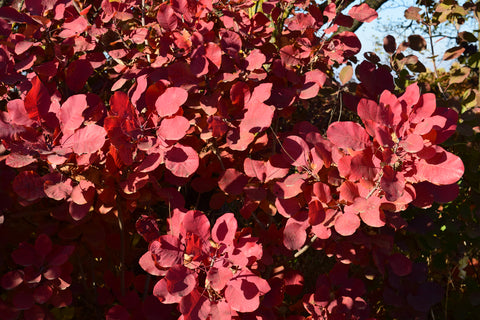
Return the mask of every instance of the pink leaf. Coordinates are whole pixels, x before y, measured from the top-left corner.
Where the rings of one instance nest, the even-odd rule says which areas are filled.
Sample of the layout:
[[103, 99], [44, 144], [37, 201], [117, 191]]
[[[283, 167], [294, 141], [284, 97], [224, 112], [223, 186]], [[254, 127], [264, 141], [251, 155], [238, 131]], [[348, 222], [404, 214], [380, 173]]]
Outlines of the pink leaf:
[[363, 22], [370, 22], [376, 19], [378, 16], [377, 12], [374, 9], [370, 8], [368, 4], [364, 3], [361, 3], [363, 4], [353, 6], [349, 11], [348, 13], [350, 16], [358, 21]]
[[288, 218], [285, 228], [283, 232], [283, 243], [286, 248], [290, 250], [296, 250], [301, 248], [305, 242], [307, 236], [306, 231], [307, 225], [303, 223], [298, 222], [292, 218]]
[[186, 178], [192, 175], [197, 169], [199, 165], [199, 159], [198, 154], [195, 149], [189, 146], [185, 146], [178, 143], [170, 149], [165, 155], [165, 167], [173, 174], [178, 177]]
[[225, 286], [229, 280], [233, 277], [233, 272], [228, 268], [227, 268], [219, 267], [221, 268], [211, 267], [207, 274], [207, 279], [209, 282], [212, 288], [218, 292], [220, 292]]
[[85, 120], [82, 114], [84, 110], [88, 108], [87, 101], [87, 96], [83, 94], [75, 95], [69, 97], [62, 105], [59, 112], [59, 118], [62, 128], [64, 132], [72, 132], [81, 126], [84, 120]]
[[96, 152], [100, 150], [103, 146], [105, 142], [105, 137], [107, 133], [104, 128], [95, 124], [91, 124], [77, 130], [73, 134], [68, 136], [64, 136], [61, 140], [62, 146], [65, 148], [70, 148], [77, 154], [88, 154]]
[[218, 218], [212, 230], [212, 240], [218, 244], [223, 243], [230, 246], [233, 242], [237, 228], [237, 221], [233, 213], [227, 213]]
[[152, 242], [149, 246], [149, 251], [153, 256], [157, 264], [162, 267], [168, 268], [180, 263], [183, 259], [183, 252], [184, 252], [181, 248], [181, 244], [179, 239], [172, 235], [162, 235], [157, 240]]
[[254, 312], [259, 306], [260, 302], [259, 297], [269, 291], [270, 287], [267, 281], [257, 276], [247, 269], [242, 269], [229, 281], [225, 290], [225, 297], [231, 308], [236, 311], [241, 312]]
[[247, 110], [243, 118], [240, 123], [239, 127], [241, 131], [250, 133], [254, 134], [262, 131], [270, 127], [275, 111], [274, 107], [265, 104], [261, 102], [250, 103], [250, 101], [247, 105]]
[[405, 179], [403, 173], [401, 172], [394, 171], [391, 166], [385, 166], [383, 169], [383, 175], [380, 182], [380, 186], [385, 193], [386, 199], [389, 201], [395, 201], [400, 198], [403, 194], [405, 190]]
[[210, 223], [207, 217], [201, 211], [195, 210], [189, 210], [185, 215], [182, 222], [182, 233], [185, 237], [189, 233], [195, 234], [205, 241], [208, 241], [210, 234]]
[[264, 182], [264, 181], [266, 177], [266, 164], [264, 161], [258, 160], [251, 160], [253, 159], [247, 157], [244, 161], [244, 171], [247, 176], [254, 178], [256, 178], [262, 182]]
[[360, 220], [356, 214], [346, 212], [348, 213], [341, 214], [336, 218], [334, 228], [335, 226], [335, 230], [341, 235], [344, 236], [348, 236], [354, 234], [356, 230], [360, 227]]
[[153, 295], [158, 298], [160, 302], [164, 304], [168, 304], [179, 303], [182, 299], [182, 297], [177, 295], [172, 295], [167, 289], [167, 280], [164, 278], [160, 279], [155, 285], [153, 289]]
[[457, 156], [449, 152], [438, 146], [436, 146], [437, 153], [434, 157], [427, 159], [420, 159], [416, 164], [417, 173], [416, 176], [420, 181], [427, 181], [436, 185], [448, 185], [456, 182], [463, 176], [464, 170], [464, 166], [462, 160]]
[[246, 58], [246, 60], [248, 63], [247, 70], [251, 71], [262, 68], [263, 64], [266, 62], [266, 58], [264, 54], [258, 49], [253, 49]]
[[171, 267], [168, 271], [165, 277], [167, 284], [167, 289], [169, 293], [182, 297], [186, 296], [196, 287], [197, 283], [194, 271], [187, 268], [183, 265], [178, 264]]
[[416, 153], [422, 150], [425, 144], [423, 138], [419, 135], [413, 134], [411, 134], [407, 136], [407, 138], [400, 141], [399, 146], [403, 148], [406, 152], [412, 153]]
[[287, 177], [282, 181], [277, 181], [273, 186], [273, 193], [278, 197], [284, 199], [288, 199], [294, 197], [302, 192], [302, 187], [305, 181], [303, 176], [299, 174], [292, 174]]
[[318, 93], [319, 89], [322, 88], [327, 78], [326, 74], [319, 70], [308, 71], [305, 75], [305, 80], [299, 97], [302, 99], [309, 99], [315, 97]]
[[185, 89], [177, 87], [169, 87], [156, 99], [155, 105], [158, 115], [162, 117], [170, 116], [174, 114], [179, 110], [180, 106], [186, 102], [188, 98], [188, 93]]
[[190, 127], [189, 120], [182, 116], [175, 116], [171, 118], [167, 118], [163, 119], [158, 130], [157, 131], [157, 135], [162, 138], [166, 140], [179, 140], [183, 138]]
[[139, 264], [142, 269], [148, 273], [152, 275], [161, 276], [165, 275], [165, 271], [160, 270], [156, 267], [155, 262], [152, 257], [152, 255], [148, 250], [147, 252], [143, 254], [141, 258], [139, 260]]
[[330, 125], [327, 131], [327, 136], [329, 140], [337, 146], [344, 149], [350, 148], [354, 150], [363, 150], [370, 143], [369, 136], [363, 127], [358, 124], [354, 122], [348, 121], [343, 122], [336, 122]]

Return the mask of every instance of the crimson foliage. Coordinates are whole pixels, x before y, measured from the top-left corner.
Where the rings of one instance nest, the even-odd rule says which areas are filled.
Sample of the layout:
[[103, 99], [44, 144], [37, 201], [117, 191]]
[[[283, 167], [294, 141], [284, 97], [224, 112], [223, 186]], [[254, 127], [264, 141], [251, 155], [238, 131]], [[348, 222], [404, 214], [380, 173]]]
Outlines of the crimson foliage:
[[[76, 316], [93, 309], [97, 316], [112, 319], [203, 319], [283, 318], [296, 319], [365, 319], [376, 314], [369, 308], [380, 302], [396, 305], [395, 291], [414, 288], [404, 305], [410, 316], [424, 315], [440, 299], [435, 295], [420, 301], [414, 297], [440, 291], [434, 283], [423, 280], [423, 268], [398, 251], [393, 242], [393, 234], [407, 225], [401, 214], [409, 205], [424, 207], [454, 199], [465, 167], [459, 157], [438, 146], [456, 131], [457, 116], [454, 110], [436, 107], [435, 97], [412, 83], [400, 97], [393, 94], [393, 78], [381, 67], [365, 61], [356, 68], [360, 82], [353, 106], [361, 122], [340, 121], [322, 129], [298, 118], [297, 110], [328, 88], [334, 88], [333, 68], [352, 60], [361, 47], [354, 32], [336, 32], [339, 27], [349, 27], [355, 19], [366, 23], [376, 18], [376, 12], [365, 4], [354, 6], [346, 16], [332, 3], [320, 5], [306, 1], [122, 1], [79, 1], [25, 1], [22, 8], [0, 7], [0, 55], [2, 107], [0, 133], [2, 144], [2, 196], [15, 199], [2, 203], [2, 250], [11, 253], [2, 260], [2, 288], [0, 311], [5, 319], [66, 317], [58, 308], [68, 306]], [[335, 259], [329, 269], [308, 275], [294, 265], [309, 245]], [[366, 288], [366, 279], [355, 267], [387, 282], [383, 293]], [[305, 278], [318, 279], [316, 285], [304, 285]]]

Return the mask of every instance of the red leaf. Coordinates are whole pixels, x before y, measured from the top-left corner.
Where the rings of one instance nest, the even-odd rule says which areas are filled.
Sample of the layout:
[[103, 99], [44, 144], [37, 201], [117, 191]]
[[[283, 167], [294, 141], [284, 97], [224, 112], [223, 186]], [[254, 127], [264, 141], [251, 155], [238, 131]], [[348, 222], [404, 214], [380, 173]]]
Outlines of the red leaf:
[[464, 170], [464, 166], [462, 160], [457, 156], [449, 152], [438, 146], [436, 146], [437, 153], [434, 157], [427, 159], [420, 159], [416, 164], [417, 171], [416, 176], [419, 181], [427, 181], [436, 185], [448, 185], [456, 182], [463, 176]]
[[52, 251], [53, 247], [53, 245], [51, 239], [45, 234], [40, 234], [37, 238], [35, 242], [35, 250], [38, 255], [43, 258], [44, 258]]
[[248, 177], [242, 173], [233, 168], [229, 168], [222, 174], [218, 182], [218, 184], [221, 190], [228, 194], [235, 195], [240, 195], [243, 191], [243, 187], [248, 183]]
[[154, 217], [153, 216], [141, 215], [137, 220], [135, 224], [135, 228], [138, 234], [140, 234], [147, 242], [151, 242], [158, 238], [159, 236], [159, 228], [157, 223]]
[[84, 218], [88, 213], [90, 209], [91, 205], [92, 204], [86, 203], [88, 204], [79, 205], [73, 202], [70, 202], [69, 207], [69, 212], [72, 218], [76, 221], [78, 221]]
[[23, 242], [19, 244], [18, 248], [11, 253], [12, 258], [15, 263], [24, 266], [30, 266], [36, 263], [36, 262], [38, 258], [34, 248], [31, 244]]
[[161, 27], [167, 31], [172, 31], [176, 29], [178, 21], [172, 6], [165, 2], [160, 5], [156, 17], [158, 22], [160, 26]]
[[185, 297], [180, 301], [179, 306], [179, 310], [182, 314], [184, 320], [206, 320], [210, 314], [210, 301], [203, 295], [196, 290], [194, 290], [191, 294]]
[[188, 93], [185, 89], [177, 87], [169, 87], [158, 97], [155, 103], [155, 106], [159, 116], [164, 117], [170, 116], [174, 114], [179, 110], [180, 106], [186, 102], [188, 98]]
[[29, 118], [36, 121], [40, 121], [40, 116], [44, 118], [49, 111], [50, 105], [50, 96], [47, 89], [43, 84], [38, 77], [35, 77], [31, 80], [32, 84], [32, 88], [28, 92], [24, 100], [24, 106]]
[[170, 149], [165, 155], [165, 167], [174, 175], [178, 177], [186, 178], [193, 174], [197, 169], [199, 165], [199, 159], [198, 154], [195, 149], [189, 146], [185, 146], [178, 143]]
[[15, 168], [21, 168], [26, 166], [37, 161], [38, 160], [33, 157], [28, 155], [23, 155], [15, 153], [12, 153], [8, 154], [5, 160], [5, 164], [10, 167]]
[[336, 218], [334, 227], [335, 229], [340, 235], [347, 236], [354, 234], [356, 230], [360, 227], [360, 220], [356, 214], [347, 212], [348, 213], [340, 214]]
[[309, 224], [313, 226], [324, 222], [326, 217], [325, 211], [320, 201], [316, 200], [313, 200], [309, 202], [308, 207], [309, 211], [308, 212], [309, 220]]
[[257, 276], [247, 269], [242, 269], [229, 281], [225, 290], [225, 297], [231, 308], [236, 311], [241, 312], [253, 312], [258, 308], [260, 303], [259, 298], [262, 295], [270, 291], [270, 287], [267, 281]]
[[343, 122], [336, 122], [330, 125], [327, 131], [327, 136], [329, 140], [337, 146], [341, 148], [346, 149], [350, 148], [354, 150], [363, 150], [370, 143], [369, 136], [363, 127], [357, 123], [349, 121]]
[[227, 213], [218, 218], [212, 230], [212, 240], [216, 242], [217, 244], [222, 243], [229, 245], [233, 244], [233, 242], [237, 228], [237, 221], [233, 213]]
[[419, 88], [417, 83], [413, 83], [407, 87], [404, 94], [400, 97], [398, 99], [400, 102], [403, 101], [405, 102], [408, 108], [410, 108], [419, 102], [420, 96], [420, 88]]
[[157, 135], [162, 138], [166, 140], [179, 140], [183, 138], [190, 127], [189, 120], [182, 116], [175, 116], [171, 118], [167, 118], [163, 119], [158, 130], [157, 131]]
[[353, 6], [349, 11], [348, 13], [350, 16], [358, 21], [363, 22], [370, 22], [376, 19], [378, 16], [377, 12], [374, 9], [370, 8], [368, 4], [364, 3], [361, 3], [363, 4]]

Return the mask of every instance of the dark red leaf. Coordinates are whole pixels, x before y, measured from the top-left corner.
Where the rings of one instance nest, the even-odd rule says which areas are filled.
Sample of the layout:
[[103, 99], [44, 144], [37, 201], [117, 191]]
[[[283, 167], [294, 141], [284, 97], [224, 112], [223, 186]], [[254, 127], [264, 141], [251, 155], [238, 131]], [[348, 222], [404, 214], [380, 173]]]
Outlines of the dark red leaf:
[[4, 273], [1, 279], [1, 286], [6, 290], [10, 290], [15, 288], [20, 285], [23, 281], [24, 272], [21, 270], [15, 270]]
[[412, 269], [412, 261], [402, 254], [400, 253], [393, 253], [389, 258], [389, 263], [394, 273], [399, 276], [405, 276], [411, 273]]
[[12, 183], [13, 190], [22, 198], [28, 201], [34, 201], [41, 198], [45, 196], [43, 185], [43, 181], [41, 177], [37, 173], [33, 171], [22, 171], [15, 177]]
[[69, 64], [66, 70], [66, 84], [72, 91], [77, 92], [83, 89], [87, 81], [90, 77], [93, 74], [94, 70], [92, 66], [88, 60], [84, 59], [76, 60]]

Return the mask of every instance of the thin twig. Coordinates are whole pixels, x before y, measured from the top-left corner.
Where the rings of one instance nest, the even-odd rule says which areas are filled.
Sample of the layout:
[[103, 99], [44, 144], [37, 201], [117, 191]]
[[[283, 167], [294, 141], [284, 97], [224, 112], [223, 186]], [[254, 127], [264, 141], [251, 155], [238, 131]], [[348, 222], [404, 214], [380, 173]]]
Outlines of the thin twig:
[[120, 231], [121, 250], [120, 255], [120, 266], [121, 286], [121, 295], [125, 297], [125, 250], [126, 252], [125, 243], [125, 233], [123, 221], [123, 209], [118, 200], [117, 203], [118, 207], [117, 209], [118, 219], [118, 223]]

